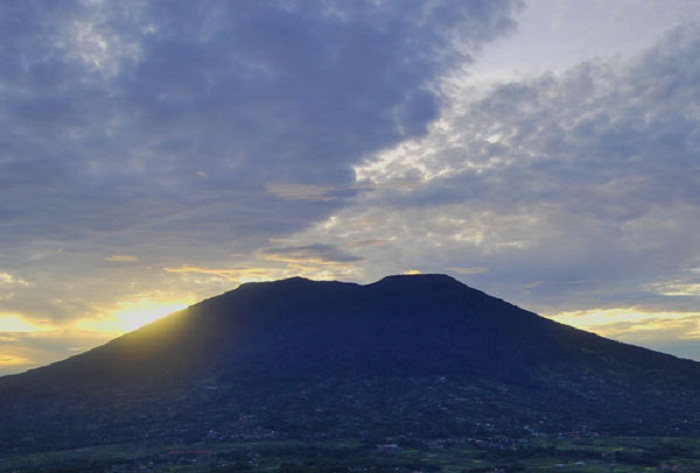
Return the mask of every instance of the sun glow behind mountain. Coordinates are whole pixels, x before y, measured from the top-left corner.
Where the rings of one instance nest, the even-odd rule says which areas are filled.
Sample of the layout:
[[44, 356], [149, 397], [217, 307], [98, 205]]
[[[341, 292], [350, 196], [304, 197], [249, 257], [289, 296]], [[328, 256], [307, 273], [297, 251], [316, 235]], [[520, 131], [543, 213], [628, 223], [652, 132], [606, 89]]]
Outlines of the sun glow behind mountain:
[[134, 304], [122, 312], [115, 314], [125, 331], [131, 331], [148, 324], [169, 314], [186, 308], [189, 304], [187, 303], [164, 303], [146, 302]]
[[159, 319], [169, 314], [186, 308], [191, 303], [182, 301], [176, 302], [160, 302], [147, 299], [139, 300], [120, 303], [117, 309], [112, 310], [107, 317], [99, 320], [83, 320], [78, 323], [79, 328], [89, 330], [119, 334], [130, 332]]

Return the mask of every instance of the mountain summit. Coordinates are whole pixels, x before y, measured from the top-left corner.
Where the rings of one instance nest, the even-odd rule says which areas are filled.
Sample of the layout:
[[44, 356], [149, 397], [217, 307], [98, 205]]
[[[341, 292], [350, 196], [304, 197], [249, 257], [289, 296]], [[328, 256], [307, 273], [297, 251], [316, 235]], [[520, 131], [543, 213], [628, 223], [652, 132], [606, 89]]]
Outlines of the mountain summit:
[[484, 432], [559, 432], [581, 430], [620, 434], [700, 434], [700, 364], [602, 338], [549, 320], [478, 291], [444, 275], [391, 276], [369, 285], [292, 278], [273, 282], [244, 284], [235, 290], [201, 302], [83, 354], [49, 366], [0, 379], [0, 445], [4, 453], [73, 447], [156, 438], [174, 442], [198, 442], [214, 432], [229, 439], [280, 436], [287, 438], [358, 438], [368, 441], [394, 436], [419, 439], [480, 434]]

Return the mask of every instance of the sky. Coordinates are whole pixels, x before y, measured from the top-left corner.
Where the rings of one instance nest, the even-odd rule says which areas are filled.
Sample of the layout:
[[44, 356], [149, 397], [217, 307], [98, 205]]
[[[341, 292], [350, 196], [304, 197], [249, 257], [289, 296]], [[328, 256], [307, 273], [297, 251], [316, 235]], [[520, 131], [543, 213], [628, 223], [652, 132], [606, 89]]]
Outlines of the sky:
[[391, 274], [442, 273], [539, 314], [611, 338], [700, 361], [700, 37], [698, 0], [400, 0], [272, 0], [268, 1], [178, 0], [11, 0], [0, 3], [0, 272], [0, 375], [22, 372], [82, 352], [171, 312], [247, 283], [295, 276], [369, 283]]

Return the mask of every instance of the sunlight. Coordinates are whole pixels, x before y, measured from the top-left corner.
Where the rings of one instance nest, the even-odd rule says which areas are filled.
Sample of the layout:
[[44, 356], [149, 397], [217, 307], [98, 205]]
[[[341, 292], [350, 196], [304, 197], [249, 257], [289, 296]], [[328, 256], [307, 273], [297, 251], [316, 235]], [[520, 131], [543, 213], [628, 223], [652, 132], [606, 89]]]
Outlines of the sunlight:
[[148, 301], [129, 304], [128, 308], [115, 314], [120, 323], [125, 331], [132, 331], [137, 329], [169, 314], [186, 308], [189, 304], [185, 303], [166, 303], [166, 304]]
[[625, 323], [642, 325], [649, 321], [656, 320], [666, 320], [681, 319], [695, 314], [690, 314], [683, 312], [649, 312], [633, 308], [616, 308], [614, 309], [598, 309], [563, 312], [555, 314], [546, 314], [547, 317], [562, 323], [580, 328], [587, 329], [614, 324]]
[[171, 302], [165, 303], [155, 301], [148, 299], [139, 300], [119, 303], [118, 308], [109, 312], [110, 316], [101, 320], [81, 320], [76, 325], [79, 329], [120, 334], [130, 332], [159, 319], [169, 314], [183, 309], [189, 306], [191, 302]]
[[604, 337], [636, 344], [649, 344], [655, 341], [676, 339], [677, 340], [695, 340], [700, 339], [700, 312], [653, 312], [632, 308], [619, 308], [617, 309], [597, 309], [576, 311], [547, 315], [551, 319], [581, 329], [593, 332]]

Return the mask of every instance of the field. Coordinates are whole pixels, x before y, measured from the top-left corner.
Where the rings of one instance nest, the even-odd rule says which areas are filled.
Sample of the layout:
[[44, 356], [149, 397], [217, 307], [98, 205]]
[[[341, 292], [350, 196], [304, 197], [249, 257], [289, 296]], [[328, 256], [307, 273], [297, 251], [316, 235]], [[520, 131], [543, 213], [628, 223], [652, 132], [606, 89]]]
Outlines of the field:
[[185, 473], [206, 472], [277, 472], [284, 473], [307, 472], [325, 473], [338, 472], [443, 472], [447, 473], [488, 472], [544, 472], [553, 471], [565, 473], [680, 472], [700, 472], [700, 439], [682, 438], [624, 438], [549, 439], [541, 438], [522, 440], [518, 446], [491, 439], [451, 439], [413, 446], [403, 446], [399, 443], [366, 445], [350, 440], [338, 440], [314, 443], [285, 440], [204, 443], [183, 445], [141, 444], [110, 445], [76, 450], [7, 457], [0, 459], [0, 473], [21, 472], [93, 472], [98, 473], [157, 472]]

